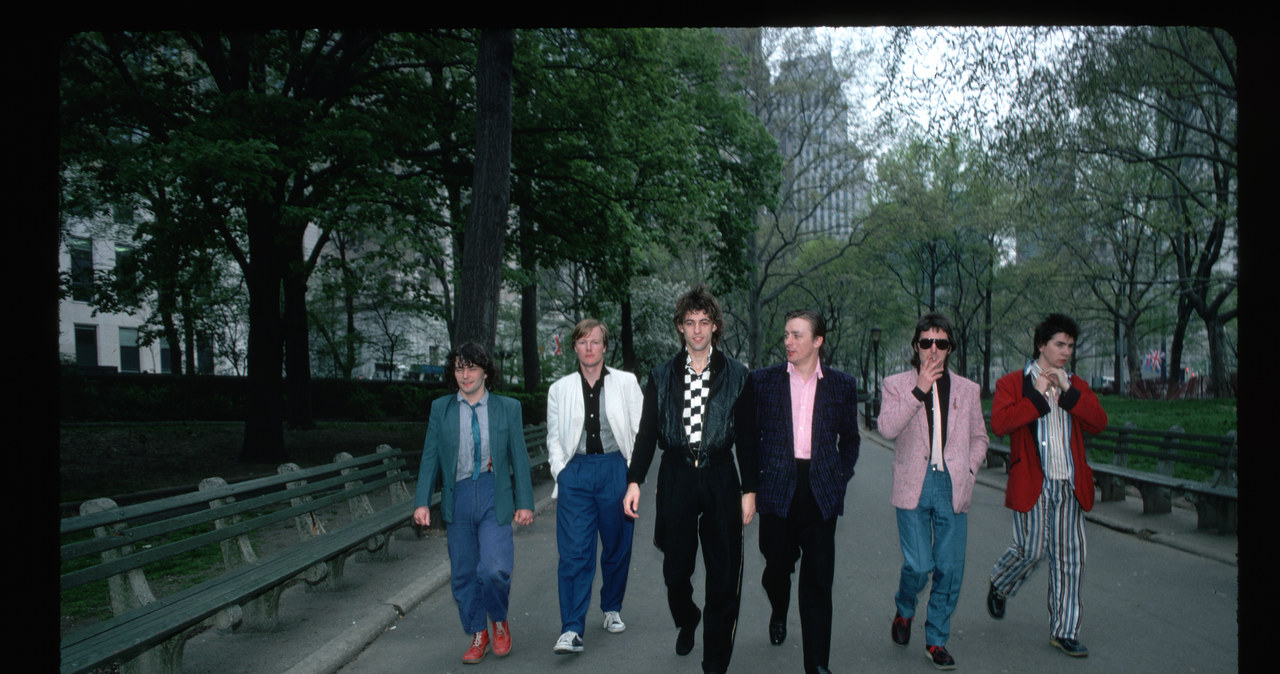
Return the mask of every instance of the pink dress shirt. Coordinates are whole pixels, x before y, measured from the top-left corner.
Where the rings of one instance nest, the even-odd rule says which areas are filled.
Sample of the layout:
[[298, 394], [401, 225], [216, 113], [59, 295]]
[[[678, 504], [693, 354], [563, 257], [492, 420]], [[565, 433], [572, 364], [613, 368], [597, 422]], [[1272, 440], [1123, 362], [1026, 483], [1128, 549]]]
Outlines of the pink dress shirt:
[[817, 382], [823, 376], [820, 361], [815, 367], [814, 373], [806, 380], [789, 361], [786, 368], [789, 375], [792, 415], [793, 446], [795, 458], [807, 460], [811, 458], [811, 440], [814, 411], [814, 403]]

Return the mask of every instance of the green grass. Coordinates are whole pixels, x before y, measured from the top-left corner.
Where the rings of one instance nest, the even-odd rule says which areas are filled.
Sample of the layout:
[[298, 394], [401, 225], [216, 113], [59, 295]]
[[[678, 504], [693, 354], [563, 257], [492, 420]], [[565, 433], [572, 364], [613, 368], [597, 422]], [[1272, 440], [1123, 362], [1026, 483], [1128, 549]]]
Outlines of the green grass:
[[[1117, 395], [1099, 395], [1101, 405], [1108, 415], [1108, 430], [1115, 430], [1130, 422], [1137, 429], [1166, 432], [1176, 425], [1189, 434], [1222, 436], [1238, 427], [1237, 404], [1236, 399], [1180, 400], [1167, 401], [1132, 399]], [[1211, 481], [1214, 470], [1208, 466], [1179, 462], [1174, 465], [1174, 476], [1195, 481]], [[1156, 458], [1130, 455], [1127, 460], [1127, 467], [1138, 470], [1156, 471]], [[1089, 450], [1090, 464], [1111, 463], [1113, 452], [1105, 450]], [[991, 400], [982, 403], [989, 419]], [[1007, 438], [992, 437], [995, 442], [1007, 445]]]
[[[1108, 417], [1108, 428], [1118, 428], [1131, 421], [1134, 427], [1145, 430], [1166, 431], [1175, 425], [1180, 426], [1184, 432], [1209, 435], [1224, 435], [1229, 431], [1238, 428], [1237, 399], [1179, 400], [1170, 401], [1133, 399], [1116, 395], [1103, 395], [1098, 398]], [[983, 400], [984, 411], [989, 418], [992, 400]]]
[[[195, 585], [223, 573], [223, 564], [220, 545], [215, 543], [145, 566], [144, 572], [154, 594], [159, 598]], [[102, 580], [60, 591], [60, 614], [64, 623], [77, 624], [86, 620], [95, 621], [110, 618], [112, 614], [107, 580]], [[63, 562], [60, 574], [94, 566], [100, 562], [101, 557], [96, 554]], [[193, 527], [158, 539], [148, 539], [145, 548], [176, 541], [204, 532], [200, 527]], [[92, 536], [86, 533], [63, 539], [62, 545]], [[258, 540], [250, 533], [250, 540], [256, 545]]]
[[1109, 418], [1109, 428], [1118, 428], [1130, 421], [1138, 429], [1165, 431], [1176, 425], [1181, 427], [1184, 432], [1209, 435], [1224, 435], [1238, 426], [1237, 399], [1179, 400], [1166, 401], [1129, 399], [1121, 395], [1100, 396], [1100, 401]]

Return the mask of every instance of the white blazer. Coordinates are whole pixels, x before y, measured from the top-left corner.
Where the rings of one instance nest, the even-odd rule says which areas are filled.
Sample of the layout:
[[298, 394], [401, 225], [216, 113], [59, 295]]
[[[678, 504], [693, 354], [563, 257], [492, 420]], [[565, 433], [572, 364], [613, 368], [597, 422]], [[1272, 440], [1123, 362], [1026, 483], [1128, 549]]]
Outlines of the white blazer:
[[[554, 479], [572, 458], [578, 447], [584, 427], [585, 413], [580, 372], [576, 371], [557, 380], [549, 387], [547, 407], [547, 444], [551, 474]], [[604, 375], [603, 410], [602, 414], [629, 466], [643, 406], [643, 393], [634, 374], [609, 367], [608, 374]], [[553, 498], [558, 496], [558, 484], [553, 490]]]

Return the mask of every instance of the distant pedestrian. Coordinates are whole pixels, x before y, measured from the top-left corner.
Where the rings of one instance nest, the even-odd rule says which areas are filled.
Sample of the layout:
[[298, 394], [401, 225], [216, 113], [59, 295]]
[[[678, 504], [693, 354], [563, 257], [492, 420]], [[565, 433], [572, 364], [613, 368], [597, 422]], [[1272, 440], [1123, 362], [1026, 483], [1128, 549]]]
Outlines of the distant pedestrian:
[[[464, 630], [473, 640], [461, 659], [470, 665], [481, 661], [490, 649], [499, 657], [509, 654], [512, 644], [508, 615], [511, 575], [514, 564], [513, 521], [521, 526], [532, 524], [534, 503], [529, 458], [524, 439], [521, 406], [517, 400], [489, 393], [486, 383], [497, 376], [493, 361], [482, 347], [466, 342], [448, 355], [445, 373], [449, 393], [432, 402], [415, 495], [414, 522], [421, 526], [430, 526], [430, 503], [438, 475], [442, 480], [440, 509], [445, 522], [453, 592]], [[488, 631], [492, 620], [492, 640]]]
[[939, 313], [927, 313], [918, 320], [911, 342], [911, 369], [884, 379], [884, 404], [876, 423], [883, 437], [894, 440], [893, 485], [890, 502], [895, 507], [903, 564], [895, 597], [896, 612], [891, 627], [891, 640], [904, 647], [909, 643], [918, 595], [932, 578], [925, 629], [925, 650], [932, 664], [940, 670], [955, 669], [955, 660], [947, 649], [951, 617], [956, 608], [964, 572], [967, 531], [967, 514], [977, 473], [985, 459], [989, 443], [977, 383], [947, 370], [949, 355], [955, 348], [950, 321]]
[[1093, 476], [1084, 449], [1083, 432], [1101, 433], [1109, 421], [1098, 399], [1082, 378], [1066, 371], [1080, 331], [1074, 320], [1058, 313], [1051, 314], [1035, 328], [1032, 358], [1023, 370], [1010, 373], [998, 381], [992, 408], [992, 431], [999, 436], [1009, 436], [1011, 453], [1005, 503], [1013, 512], [1013, 543], [993, 567], [987, 600], [988, 611], [994, 619], [1004, 618], [1007, 598], [1015, 594], [1046, 554], [1050, 563], [1048, 594], [1051, 644], [1072, 657], [1087, 657], [1088, 649], [1077, 640], [1082, 610], [1081, 579], [1086, 552], [1084, 512], [1091, 510], [1095, 497]]
[[622, 502], [627, 488], [626, 474], [639, 426], [644, 396], [634, 374], [603, 365], [609, 342], [607, 326], [591, 317], [580, 321], [573, 330], [572, 345], [578, 360], [578, 370], [553, 382], [547, 394], [547, 444], [557, 506], [558, 584], [562, 634], [553, 648], [557, 654], [582, 653], [586, 620], [595, 573], [597, 545], [601, 546], [601, 576], [600, 607], [603, 613], [603, 627], [614, 634], [626, 630], [621, 614], [631, 557], [634, 520], [624, 515]]

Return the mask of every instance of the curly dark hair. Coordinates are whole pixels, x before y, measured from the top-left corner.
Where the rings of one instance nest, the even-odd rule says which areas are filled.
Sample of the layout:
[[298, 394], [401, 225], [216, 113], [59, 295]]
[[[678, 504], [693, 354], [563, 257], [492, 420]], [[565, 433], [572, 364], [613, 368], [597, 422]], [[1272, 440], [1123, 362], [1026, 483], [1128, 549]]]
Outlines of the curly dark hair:
[[718, 347], [724, 328], [723, 314], [719, 303], [705, 284], [699, 284], [683, 295], [678, 299], [674, 316], [674, 323], [678, 328], [688, 314], [701, 311], [705, 313], [715, 326], [711, 342], [713, 346]]
[[497, 377], [496, 367], [491, 357], [483, 347], [473, 342], [467, 342], [460, 345], [447, 355], [445, 367], [445, 377], [446, 389], [451, 393], [456, 393], [460, 390], [454, 372], [460, 366], [473, 365], [482, 369], [486, 377], [486, 388], [491, 388], [496, 383]]

